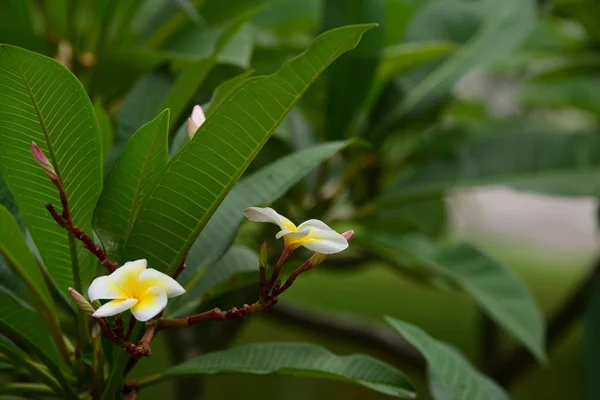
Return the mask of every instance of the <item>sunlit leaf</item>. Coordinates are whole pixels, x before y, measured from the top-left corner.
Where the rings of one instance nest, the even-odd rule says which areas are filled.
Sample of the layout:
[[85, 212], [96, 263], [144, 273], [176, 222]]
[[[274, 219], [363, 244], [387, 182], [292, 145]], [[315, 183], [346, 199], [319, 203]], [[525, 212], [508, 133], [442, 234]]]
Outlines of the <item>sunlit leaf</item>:
[[401, 372], [387, 364], [365, 355], [338, 356], [333, 354], [321, 347], [312, 344], [290, 343], [262, 343], [243, 346], [219, 352], [215, 352], [194, 358], [162, 373], [153, 383], [181, 377], [209, 375], [227, 373], [245, 373], [261, 375], [276, 374], [338, 380], [357, 384], [388, 395], [400, 398], [414, 398], [415, 394], [412, 386]]
[[138, 210], [145, 196], [150, 192], [167, 163], [168, 157], [167, 147], [169, 111], [165, 110], [156, 118], [139, 129], [131, 138], [121, 152], [110, 172], [99, 200], [95, 214], [95, 228], [109, 256], [114, 261], [119, 262], [125, 242], [131, 231]]
[[[63, 295], [69, 286], [77, 287], [73, 278], [72, 263], [67, 232], [54, 221], [45, 208], [45, 204], [52, 203], [60, 207], [57, 190], [33, 159], [30, 150], [31, 141], [36, 141], [54, 165], [65, 186], [71, 206], [71, 216], [74, 223], [85, 231], [91, 232], [93, 210], [100, 193], [102, 183], [101, 146], [96, 119], [92, 105], [78, 80], [56, 61], [15, 47], [0, 44], [0, 72], [4, 78], [0, 90], [0, 170], [18, 205], [26, 225], [33, 238], [48, 271]], [[94, 272], [95, 258], [77, 243], [77, 259], [83, 284], [90, 279]]]
[[540, 362], [546, 361], [545, 343], [545, 327], [542, 312], [522, 280], [509, 268], [484, 252], [468, 244], [461, 244], [439, 248], [423, 236], [396, 236], [369, 234], [362, 239], [386, 250], [398, 252], [412, 262], [429, 269], [454, 282], [471, 296], [485, 312], [486, 312], [502, 327], [516, 339], [523, 343]]
[[225, 101], [214, 112], [200, 128], [192, 140], [173, 157], [157, 185], [141, 208], [126, 247], [125, 259], [147, 258], [151, 266], [162, 271], [174, 272], [225, 196], [270, 136], [273, 131], [318, 75], [336, 58], [356, 45], [364, 32], [373, 27], [368, 25], [346, 27], [330, 31], [320, 36], [306, 52], [285, 64], [273, 75], [248, 79]]
[[428, 365], [429, 388], [434, 400], [460, 400], [464, 399], [475, 400], [509, 400], [508, 394], [492, 380], [479, 372], [454, 348], [429, 336], [425, 331], [415, 326], [391, 317], [386, 317], [386, 322], [411, 344], [426, 358]]

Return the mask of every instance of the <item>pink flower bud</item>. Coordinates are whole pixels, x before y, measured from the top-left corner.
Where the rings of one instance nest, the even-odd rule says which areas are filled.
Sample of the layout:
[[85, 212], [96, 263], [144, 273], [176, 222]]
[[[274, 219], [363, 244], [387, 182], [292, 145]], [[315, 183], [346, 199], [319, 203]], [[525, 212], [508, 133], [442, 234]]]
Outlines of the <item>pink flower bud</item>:
[[202, 109], [199, 105], [194, 106], [192, 114], [190, 118], [188, 118], [188, 134], [190, 139], [192, 139], [196, 132], [205, 121], [206, 119], [205, 115]]
[[343, 232], [342, 235], [348, 241], [349, 241], [353, 238], [355, 234], [353, 230], [350, 230]]
[[47, 176], [53, 181], [59, 180], [55, 170], [53, 166], [41, 149], [35, 142], [32, 142], [31, 147], [31, 152], [33, 157], [36, 162], [42, 169]]

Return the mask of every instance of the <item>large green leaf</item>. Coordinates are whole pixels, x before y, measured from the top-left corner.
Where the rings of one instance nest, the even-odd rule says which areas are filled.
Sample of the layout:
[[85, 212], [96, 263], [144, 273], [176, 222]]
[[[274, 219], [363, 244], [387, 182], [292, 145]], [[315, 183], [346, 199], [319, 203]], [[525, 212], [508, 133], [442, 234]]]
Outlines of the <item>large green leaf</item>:
[[[258, 256], [256, 252], [246, 247], [240, 246], [233, 246], [217, 261], [201, 271], [197, 280], [190, 283], [191, 289], [189, 289], [186, 295], [172, 300], [169, 304], [165, 312], [165, 316], [169, 318], [181, 317], [194, 311], [204, 302], [206, 294], [212, 297], [219, 292], [218, 287], [232, 280], [237, 281], [240, 274], [249, 275], [253, 275], [253, 281], [257, 283], [258, 271]], [[242, 282], [246, 284], [246, 279]]]
[[386, 48], [383, 53], [381, 61], [378, 68], [377, 74], [380, 80], [387, 81], [397, 76], [410, 70], [449, 54], [456, 49], [456, 45], [451, 42], [445, 41], [433, 41], [429, 42], [406, 43]]
[[168, 151], [167, 147], [169, 111], [165, 110], [156, 118], [139, 129], [129, 140], [116, 161], [109, 175], [99, 200], [95, 214], [95, 228], [109, 256], [115, 261], [120, 262], [123, 248], [131, 230], [138, 210], [144, 198], [152, 189], [167, 163], [168, 157]]
[[[29, 295], [23, 281], [13, 272], [4, 258], [0, 254], [0, 288], [5, 291], [15, 295], [19, 298], [27, 299]], [[15, 202], [6, 184], [0, 174], [0, 205], [6, 207], [18, 223], [21, 232], [25, 232], [25, 228], [22, 219]]]
[[[63, 295], [69, 286], [79, 286], [75, 281], [67, 232], [54, 221], [45, 208], [46, 202], [60, 206], [57, 190], [33, 160], [30, 150], [31, 141], [35, 141], [49, 157], [65, 186], [69, 199], [73, 222], [86, 232], [91, 232], [93, 210], [101, 190], [102, 182], [101, 148], [96, 119], [92, 105], [78, 80], [58, 62], [28, 51], [5, 45], [0, 45], [0, 71], [3, 83], [0, 87], [0, 170], [18, 205], [26, 225], [33, 238], [48, 271]], [[94, 272], [95, 259], [81, 245], [77, 243], [77, 258], [83, 283], [90, 279]]]
[[26, 284], [35, 299], [35, 303], [39, 310], [45, 317], [56, 340], [59, 341], [59, 345], [64, 345], [60, 329], [55, 305], [40, 268], [36, 259], [29, 249], [24, 237], [21, 232], [19, 226], [7, 208], [0, 204], [0, 225], [2, 228], [0, 231], [0, 253], [11, 268]]
[[182, 276], [182, 282], [186, 282], [198, 276], [203, 267], [210, 265], [216, 261], [222, 256], [233, 241], [244, 218], [243, 212], [245, 208], [275, 201], [283, 195], [324, 160], [330, 157], [351, 143], [350, 141], [338, 141], [318, 145], [302, 150], [282, 158], [272, 163], [240, 181], [227, 196], [202, 231], [200, 235], [189, 251], [187, 258], [188, 267]]
[[[475, 67], [499, 59], [512, 51], [527, 38], [536, 21], [536, 0], [505, 0], [500, 2], [493, 0], [449, 0], [431, 2], [423, 8], [408, 29], [413, 32], [417, 30], [426, 32], [410, 35], [419, 40], [447, 40], [452, 30], [458, 41], [465, 44], [425, 76], [388, 115], [383, 118], [376, 126], [373, 135], [379, 138], [391, 126], [424, 103], [431, 102], [448, 93], [458, 80]], [[472, 25], [477, 29], [475, 33], [470, 35]]]
[[391, 317], [386, 317], [387, 323], [409, 342], [426, 358], [428, 365], [429, 388], [434, 399], [439, 400], [509, 400], [509, 395], [493, 381], [478, 371], [454, 348], [429, 336], [425, 331], [415, 326]]
[[498, 184], [503, 184], [519, 189], [558, 194], [598, 194], [600, 189], [600, 182], [597, 178], [600, 171], [600, 140], [596, 134], [549, 134], [533, 132], [519, 132], [519, 134], [495, 134], [473, 139], [458, 147], [449, 155], [441, 159], [410, 170], [402, 174], [397, 181], [380, 199], [381, 203], [390, 204], [398, 204], [409, 199], [422, 199], [442, 196], [448, 189]]
[[225, 373], [245, 373], [261, 375], [270, 374], [277, 374], [338, 380], [349, 382], [361, 385], [381, 393], [400, 398], [414, 398], [414, 391], [412, 386], [401, 372], [385, 363], [364, 355], [337, 356], [321, 347], [312, 344], [290, 343], [262, 343], [243, 346], [220, 352], [211, 353], [194, 358], [162, 373], [152, 383], [181, 377], [218, 374]]
[[[385, 42], [384, 29], [378, 28], [367, 33], [356, 49], [344, 55], [333, 64], [328, 74], [328, 84], [325, 121], [327, 136], [332, 139], [340, 139], [345, 137], [348, 129], [356, 119], [361, 107], [365, 102], [370, 91]], [[324, 20], [325, 30], [349, 24], [362, 23], [382, 23], [384, 19], [384, 0], [324, 0]]]
[[59, 381], [65, 390], [66, 398], [73, 399], [78, 399], [73, 390], [66, 381], [62, 372], [62, 365], [59, 354], [55, 345], [50, 338], [40, 316], [32, 310], [20, 303], [11, 296], [0, 290], [0, 332], [17, 342], [23, 344], [30, 352], [43, 361], [53, 374]]
[[506, 266], [482, 251], [468, 244], [461, 244], [439, 248], [423, 236], [402, 236], [398, 237], [383, 235], [369, 234], [360, 239], [382, 249], [399, 253], [411, 262], [430, 269], [454, 282], [473, 297], [482, 309], [490, 315], [493, 319], [516, 339], [522, 343], [542, 362], [546, 361], [545, 344], [545, 328], [542, 313], [530, 292], [520, 278]]
[[180, 150], [169, 163], [165, 172], [141, 209], [127, 244], [125, 252], [126, 259], [146, 258], [153, 267], [163, 271], [174, 272], [199, 234], [228, 192], [270, 136], [273, 131], [320, 73], [336, 58], [356, 45], [362, 36], [373, 25], [358, 25], [332, 30], [318, 37], [306, 52], [285, 64], [273, 75], [248, 79], [225, 101], [214, 112], [200, 128], [190, 143]]

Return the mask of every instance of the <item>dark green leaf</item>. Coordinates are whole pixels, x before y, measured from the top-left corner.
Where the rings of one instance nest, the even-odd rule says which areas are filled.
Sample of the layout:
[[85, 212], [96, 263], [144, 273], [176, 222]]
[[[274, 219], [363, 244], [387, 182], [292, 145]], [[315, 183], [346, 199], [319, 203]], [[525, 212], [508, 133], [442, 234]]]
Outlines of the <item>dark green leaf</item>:
[[434, 399], [439, 400], [509, 400], [508, 394], [493, 381], [475, 369], [457, 350], [445, 343], [438, 341], [416, 326], [398, 320], [391, 317], [386, 317], [386, 322], [410, 343], [426, 358], [428, 365], [429, 388]]
[[320, 73], [335, 59], [358, 43], [363, 33], [373, 26], [363, 25], [336, 29], [321, 35], [307, 51], [284, 65], [273, 75], [248, 79], [225, 101], [214, 112], [200, 128], [192, 140], [173, 157], [152, 193], [141, 209], [125, 250], [125, 259], [147, 258], [150, 264], [161, 271], [174, 272], [212, 215], [231, 188], [270, 136], [273, 131]]
[[96, 102], [94, 105], [96, 116], [98, 121], [100, 137], [101, 138], [102, 158], [105, 162], [107, 158], [114, 140], [114, 134], [112, 126], [110, 117], [100, 102]]
[[596, 282], [595, 286], [588, 301], [584, 316], [583, 360], [586, 387], [589, 400], [595, 400], [600, 398], [600, 382], [597, 378], [600, 367], [600, 334], [600, 285]]
[[451, 42], [443, 41], [433, 41], [431, 42], [406, 43], [391, 47], [386, 48], [383, 54], [377, 73], [378, 77], [383, 81], [387, 81], [410, 70], [449, 54], [456, 49], [456, 45]]
[[425, 237], [417, 236], [402, 236], [398, 237], [370, 234], [362, 239], [387, 250], [398, 252], [414, 263], [429, 269], [453, 281], [464, 290], [503, 328], [523, 344], [542, 362], [546, 361], [545, 344], [545, 328], [542, 313], [528, 289], [519, 277], [506, 266], [482, 251], [468, 244], [462, 244], [439, 248]]
[[168, 157], [168, 151], [167, 147], [169, 111], [165, 110], [156, 118], [139, 129], [129, 140], [116, 161], [109, 175], [99, 200], [95, 214], [95, 228], [109, 256], [114, 261], [120, 262], [123, 248], [133, 226], [137, 212], [146, 195], [151, 191], [167, 163]]
[[338, 380], [349, 382], [361, 385], [381, 393], [400, 398], [415, 398], [413, 387], [401, 372], [385, 363], [364, 355], [337, 356], [318, 346], [298, 343], [262, 343], [248, 345], [219, 352], [215, 352], [194, 358], [178, 366], [169, 369], [160, 375], [155, 382], [182, 377], [225, 373], [274, 374], [309, 377]]
[[[345, 137], [348, 129], [356, 119], [360, 107], [364, 104], [370, 91], [385, 42], [384, 29], [380, 27], [365, 34], [359, 45], [352, 51], [344, 55], [333, 64], [328, 74], [328, 86], [326, 108], [326, 127], [327, 137], [333, 139], [340, 139]], [[384, 0], [324, 0], [324, 20], [325, 30], [349, 24], [362, 23], [382, 23], [384, 19]]]
[[[92, 105], [78, 80], [57, 61], [15, 47], [0, 45], [0, 73], [3, 77], [3, 83], [0, 87], [0, 169], [18, 205], [24, 220], [50, 275], [57, 285], [61, 293], [65, 294], [68, 287], [76, 287], [67, 232], [54, 221], [45, 208], [46, 203], [60, 204], [56, 188], [33, 160], [30, 149], [32, 140], [38, 144], [54, 165], [68, 193], [73, 223], [86, 232], [91, 232], [93, 210], [101, 190], [102, 182], [101, 147], [97, 123]], [[95, 258], [77, 243], [77, 259], [83, 284], [94, 274]]]

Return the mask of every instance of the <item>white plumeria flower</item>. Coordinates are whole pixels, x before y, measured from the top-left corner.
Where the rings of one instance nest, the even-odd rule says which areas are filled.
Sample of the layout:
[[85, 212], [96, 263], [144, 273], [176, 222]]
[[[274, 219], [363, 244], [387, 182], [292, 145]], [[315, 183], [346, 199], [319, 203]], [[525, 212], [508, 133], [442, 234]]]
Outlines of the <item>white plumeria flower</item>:
[[100, 307], [93, 313], [92, 317], [106, 317], [115, 315], [130, 309], [134, 317], [139, 321], [145, 322], [159, 314], [167, 306], [167, 299], [184, 294], [185, 290], [179, 283], [169, 276], [156, 270], [147, 267], [147, 262], [144, 258], [136, 261], [126, 263], [109, 275], [96, 278], [91, 284], [88, 290], [88, 296], [91, 301], [102, 299], [110, 301]]
[[286, 246], [293, 248], [303, 246], [310, 250], [324, 254], [334, 254], [345, 250], [348, 246], [348, 242], [346, 238], [332, 229], [322, 221], [315, 219], [311, 219], [304, 222], [297, 226], [285, 217], [279, 214], [271, 208], [250, 207], [243, 212], [249, 220], [257, 222], [269, 222], [277, 225], [282, 229], [276, 235], [277, 239], [283, 237]]
[[190, 118], [188, 118], [188, 135], [191, 140], [196, 132], [205, 121], [206, 119], [205, 115], [200, 105], [194, 106], [192, 114]]

